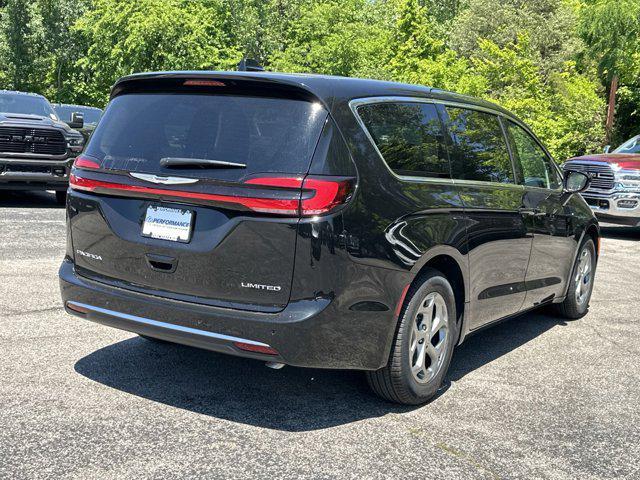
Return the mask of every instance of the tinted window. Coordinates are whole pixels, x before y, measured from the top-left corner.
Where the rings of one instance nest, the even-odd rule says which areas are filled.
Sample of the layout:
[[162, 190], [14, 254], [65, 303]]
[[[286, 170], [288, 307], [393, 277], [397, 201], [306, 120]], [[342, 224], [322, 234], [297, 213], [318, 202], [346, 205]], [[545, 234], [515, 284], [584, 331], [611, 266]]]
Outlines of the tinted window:
[[545, 188], [555, 189], [561, 186], [561, 182], [557, 169], [552, 165], [552, 161], [536, 141], [523, 129], [517, 125], [511, 122], [507, 122], [507, 128], [516, 164], [516, 168], [519, 172], [520, 183], [524, 185]]
[[613, 151], [613, 153], [640, 153], [640, 135], [632, 138], [623, 144]]
[[33, 95], [19, 94], [0, 94], [0, 112], [20, 114], [29, 114], [50, 117], [57, 120], [57, 116], [49, 103], [45, 98]]
[[399, 175], [413, 176], [450, 177], [450, 168], [443, 142], [442, 126], [434, 105], [421, 103], [380, 103], [359, 107], [358, 112], [378, 148], [386, 162], [393, 171]]
[[68, 123], [71, 119], [71, 114], [76, 112], [83, 113], [84, 117], [84, 124], [97, 124], [100, 118], [102, 111], [99, 109], [80, 106], [62, 105], [55, 105], [54, 108], [60, 119]]
[[234, 180], [255, 173], [306, 173], [327, 113], [320, 105], [304, 101], [276, 98], [224, 95], [212, 95], [155, 93], [151, 94], [126, 94], [115, 98], [105, 112], [86, 149], [86, 154], [98, 158], [104, 168], [175, 175], [178, 170], [162, 167], [159, 162], [164, 157], [211, 159], [246, 164], [245, 169], [181, 169], [178, 174]]
[[514, 183], [513, 170], [505, 139], [497, 116], [488, 113], [462, 108], [447, 107], [449, 119], [449, 130], [453, 143], [451, 160], [453, 177], [457, 179], [474, 180], [505, 183]]

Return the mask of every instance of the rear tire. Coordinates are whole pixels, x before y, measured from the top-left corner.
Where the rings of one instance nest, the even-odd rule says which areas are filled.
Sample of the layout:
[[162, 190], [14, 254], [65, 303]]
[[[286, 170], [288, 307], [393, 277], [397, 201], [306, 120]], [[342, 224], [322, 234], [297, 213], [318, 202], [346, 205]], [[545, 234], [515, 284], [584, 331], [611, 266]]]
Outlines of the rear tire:
[[455, 297], [451, 286], [443, 274], [433, 269], [428, 269], [422, 277], [422, 281], [411, 287], [401, 311], [388, 365], [379, 370], [365, 373], [369, 384], [377, 395], [389, 401], [403, 404], [414, 405], [425, 403], [435, 396], [448, 370], [458, 335]]
[[566, 297], [563, 302], [554, 305], [556, 313], [562, 317], [569, 319], [577, 319], [581, 318], [588, 312], [589, 302], [591, 297], [596, 264], [596, 255], [594, 242], [590, 237], [581, 244], [569, 281], [569, 286]]
[[56, 203], [59, 205], [65, 205], [66, 203], [67, 194], [66, 191], [56, 191], [55, 193], [56, 199]]

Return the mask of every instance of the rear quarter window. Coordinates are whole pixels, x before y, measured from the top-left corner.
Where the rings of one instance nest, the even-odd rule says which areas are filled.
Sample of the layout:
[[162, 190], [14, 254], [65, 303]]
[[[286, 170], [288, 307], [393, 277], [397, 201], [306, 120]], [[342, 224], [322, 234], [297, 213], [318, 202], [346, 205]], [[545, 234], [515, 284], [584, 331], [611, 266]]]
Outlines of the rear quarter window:
[[365, 105], [358, 107], [358, 113], [368, 131], [386, 163], [393, 172], [402, 176], [412, 176], [450, 178], [450, 169], [444, 139], [442, 127], [435, 105], [426, 103], [410, 102], [395, 103], [387, 102]]
[[[291, 99], [245, 96], [166, 93], [123, 94], [112, 100], [91, 139], [85, 153], [100, 160], [102, 167], [107, 169], [170, 175], [176, 174], [234, 180], [258, 173], [306, 173], [314, 149], [327, 114], [320, 104]], [[160, 160], [167, 157], [207, 159], [247, 164], [245, 169], [169, 169], [160, 165]]]

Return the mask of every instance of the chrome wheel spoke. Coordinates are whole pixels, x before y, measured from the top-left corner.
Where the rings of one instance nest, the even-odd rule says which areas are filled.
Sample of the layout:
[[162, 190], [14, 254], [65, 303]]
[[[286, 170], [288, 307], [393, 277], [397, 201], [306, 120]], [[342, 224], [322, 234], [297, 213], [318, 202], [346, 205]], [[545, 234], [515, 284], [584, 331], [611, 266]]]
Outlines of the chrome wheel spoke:
[[574, 280], [575, 288], [575, 298], [578, 305], [583, 305], [588, 299], [590, 291], [592, 279], [591, 277], [592, 265], [592, 254], [585, 248], [581, 253], [579, 259]]
[[431, 330], [431, 334], [430, 336], [431, 338], [437, 334], [441, 329], [446, 327], [446, 325], [447, 325], [445, 316], [441, 314], [437, 314], [432, 323]]
[[410, 368], [415, 380], [421, 383], [425, 383], [432, 379], [438, 372], [443, 362], [443, 358], [446, 353], [448, 334], [448, 312], [446, 303], [443, 297], [437, 292], [432, 292], [425, 296], [419, 305], [413, 321], [409, 346]]

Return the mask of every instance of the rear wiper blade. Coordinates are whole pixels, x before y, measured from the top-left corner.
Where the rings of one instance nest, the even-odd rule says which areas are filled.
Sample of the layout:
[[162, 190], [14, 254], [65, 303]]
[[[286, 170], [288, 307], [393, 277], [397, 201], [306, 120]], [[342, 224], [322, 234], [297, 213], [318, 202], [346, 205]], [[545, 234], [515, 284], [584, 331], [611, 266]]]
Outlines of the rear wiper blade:
[[246, 168], [246, 164], [219, 160], [181, 157], [165, 157], [160, 160], [160, 165], [169, 168]]

